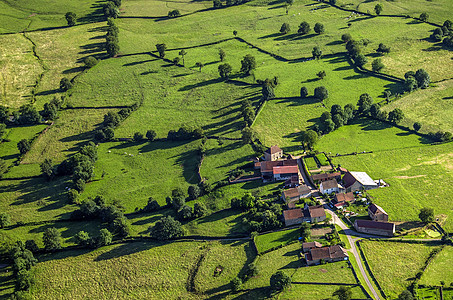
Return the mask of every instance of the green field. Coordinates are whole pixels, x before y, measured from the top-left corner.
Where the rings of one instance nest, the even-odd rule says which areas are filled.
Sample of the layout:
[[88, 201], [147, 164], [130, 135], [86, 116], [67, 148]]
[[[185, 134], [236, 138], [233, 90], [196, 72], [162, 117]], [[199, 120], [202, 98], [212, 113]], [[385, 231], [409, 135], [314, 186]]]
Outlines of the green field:
[[408, 287], [415, 276], [424, 266], [426, 260], [430, 252], [436, 247], [431, 245], [421, 244], [403, 243], [379, 241], [363, 241], [361, 246], [371, 270], [379, 283], [389, 297], [397, 297], [402, 291]]
[[297, 241], [301, 231], [297, 228], [295, 229], [285, 230], [266, 234], [260, 235], [255, 238], [255, 243], [259, 253], [261, 253], [272, 248], [287, 244], [288, 243], [293, 241]]
[[453, 247], [447, 246], [440, 251], [431, 262], [428, 267], [425, 271], [420, 281], [420, 284], [430, 285], [437, 286], [441, 285], [440, 281], [443, 281], [447, 283], [453, 282], [453, 274], [452, 269], [448, 267], [451, 262], [453, 258]]
[[318, 168], [318, 166], [314, 158], [315, 157], [308, 157], [304, 158], [304, 161], [309, 171], [310, 170], [317, 170]]
[[389, 215], [390, 220], [418, 220], [419, 210], [423, 207], [433, 207], [435, 214], [443, 223], [446, 230], [451, 231], [453, 227], [453, 216], [450, 209], [450, 195], [449, 191], [435, 188], [437, 182], [443, 182], [452, 185], [452, 166], [451, 143], [433, 146], [425, 146], [375, 152], [371, 154], [366, 154], [338, 157], [334, 158], [333, 163], [338, 164], [352, 171], [365, 171], [374, 179], [383, 179], [390, 187], [367, 191], [376, 203], [382, 207]]

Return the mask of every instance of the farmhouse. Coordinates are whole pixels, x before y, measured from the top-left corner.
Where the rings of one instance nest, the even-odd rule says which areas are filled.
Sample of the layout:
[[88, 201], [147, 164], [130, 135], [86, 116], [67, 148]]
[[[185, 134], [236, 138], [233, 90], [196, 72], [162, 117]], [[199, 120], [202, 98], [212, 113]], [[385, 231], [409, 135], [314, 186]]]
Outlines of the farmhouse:
[[354, 224], [354, 228], [359, 232], [370, 234], [386, 236], [393, 236], [395, 232], [395, 225], [392, 223], [376, 221], [366, 220], [356, 220]]
[[327, 262], [335, 262], [339, 261], [348, 260], [348, 255], [345, 249], [338, 245], [334, 245], [332, 246], [317, 248], [316, 247], [309, 249], [308, 253], [305, 254], [305, 259], [308, 266], [320, 264], [322, 261]]
[[303, 253], [305, 253], [309, 252], [310, 249], [315, 248], [321, 248], [322, 246], [323, 245], [316, 241], [314, 242], [308, 242], [302, 243], [302, 249]]
[[304, 221], [304, 214], [300, 208], [295, 208], [297, 209], [292, 209], [283, 211], [283, 216], [285, 224], [285, 226], [290, 226], [300, 224]]
[[354, 201], [355, 199], [353, 192], [348, 192], [350, 193], [339, 193], [335, 194], [335, 196], [332, 202], [333, 204], [336, 208], [340, 208], [344, 206], [348, 203]]
[[326, 220], [326, 215], [324, 209], [322, 205], [314, 206], [309, 206], [306, 204], [304, 208], [304, 213], [305, 221], [313, 223], [316, 222], [320, 222]]
[[320, 187], [320, 192], [323, 194], [339, 193], [341, 187], [336, 180], [337, 179], [332, 179], [330, 180], [321, 182]]
[[267, 161], [275, 161], [280, 159], [283, 158], [283, 150], [281, 149], [276, 145], [274, 145], [267, 149], [264, 154], [266, 162]]
[[332, 173], [324, 173], [311, 175], [314, 182], [321, 182], [333, 179], [340, 180], [341, 178], [341, 173], [340, 172], [336, 172]]
[[343, 176], [343, 181], [345, 185], [346, 191], [351, 192], [357, 191], [360, 190], [367, 190], [374, 189], [379, 187], [377, 183], [374, 181], [372, 179], [366, 172], [348, 172]]
[[290, 179], [294, 176], [297, 176], [299, 179], [299, 170], [297, 160], [293, 159], [287, 159], [289, 160], [269, 161], [265, 161], [258, 163], [261, 173], [263, 180], [285, 180]]
[[387, 222], [388, 220], [388, 214], [379, 206], [373, 203], [369, 205], [368, 210], [368, 214], [370, 218], [374, 221], [382, 221]]
[[301, 199], [302, 198], [306, 198], [310, 196], [311, 194], [311, 190], [308, 186], [304, 185], [300, 185], [300, 186], [283, 191], [283, 199], [288, 205], [288, 203], [297, 201]]

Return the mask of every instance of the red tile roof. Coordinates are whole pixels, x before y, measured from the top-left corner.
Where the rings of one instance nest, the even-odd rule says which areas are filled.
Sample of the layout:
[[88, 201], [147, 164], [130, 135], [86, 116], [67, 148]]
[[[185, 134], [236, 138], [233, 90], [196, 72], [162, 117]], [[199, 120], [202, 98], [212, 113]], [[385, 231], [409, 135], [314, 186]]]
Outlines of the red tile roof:
[[283, 216], [285, 220], [293, 220], [301, 218], [303, 218], [303, 213], [301, 209], [299, 208], [297, 209], [292, 209], [283, 211]]
[[273, 174], [294, 174], [298, 173], [298, 167], [297, 165], [295, 166], [277, 166], [273, 167]]
[[308, 210], [309, 210], [310, 217], [313, 218], [325, 217], [326, 215], [324, 209], [322, 205], [317, 205], [319, 206], [309, 206]]
[[353, 192], [348, 192], [350, 193], [337, 193], [335, 196], [335, 201], [338, 203], [345, 202], [349, 202], [355, 200]]

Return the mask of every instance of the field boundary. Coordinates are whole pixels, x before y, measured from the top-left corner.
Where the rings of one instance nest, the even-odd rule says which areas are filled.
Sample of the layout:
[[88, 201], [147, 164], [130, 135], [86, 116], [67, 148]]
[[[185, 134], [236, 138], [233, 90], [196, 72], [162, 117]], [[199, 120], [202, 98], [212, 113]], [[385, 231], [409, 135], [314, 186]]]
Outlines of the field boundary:
[[358, 240], [355, 242], [359, 251], [361, 257], [363, 261], [367, 271], [370, 275], [371, 277], [378, 289], [381, 294], [385, 299], [388, 298], [383, 289], [376, 278], [370, 267], [366, 257], [362, 249], [360, 244], [361, 240]]

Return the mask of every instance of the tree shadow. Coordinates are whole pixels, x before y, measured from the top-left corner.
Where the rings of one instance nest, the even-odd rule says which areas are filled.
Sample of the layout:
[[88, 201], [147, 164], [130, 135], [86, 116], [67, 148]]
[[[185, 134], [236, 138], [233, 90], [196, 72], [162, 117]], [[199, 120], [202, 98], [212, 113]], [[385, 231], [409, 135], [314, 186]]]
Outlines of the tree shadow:
[[258, 37], [258, 39], [275, 38], [281, 35], [281, 33], [271, 33], [273, 34], [269, 34], [264, 36]]
[[340, 45], [343, 44], [343, 41], [337, 40], [335, 41], [333, 41], [326, 44], [328, 46]]
[[272, 99], [275, 100], [280, 100], [276, 103], [282, 104], [287, 103], [289, 103], [289, 106], [298, 106], [314, 104], [319, 103], [319, 100], [316, 98], [312, 96], [310, 96], [303, 98], [299, 97], [295, 97], [277, 98]]
[[[124, 64], [122, 65], [126, 67], [130, 66], [134, 66], [146, 63], [156, 61], [160, 59], [149, 59], [151, 60], [146, 60], [133, 62]], [[157, 73], [157, 71], [154, 72]]]
[[43, 96], [52, 95], [60, 92], [62, 90], [58, 89], [54, 89], [52, 90], [42, 91], [36, 94], [38, 96]]
[[76, 66], [78, 67], [74, 67], [63, 71], [62, 73], [65, 74], [79, 73], [83, 71], [84, 69], [85, 71], [85, 67], [81, 66]]
[[94, 261], [103, 261], [130, 255], [136, 253], [148, 250], [152, 248], [161, 246], [166, 243], [150, 242], [135, 242], [133, 243], [127, 243], [116, 246], [94, 258]]

